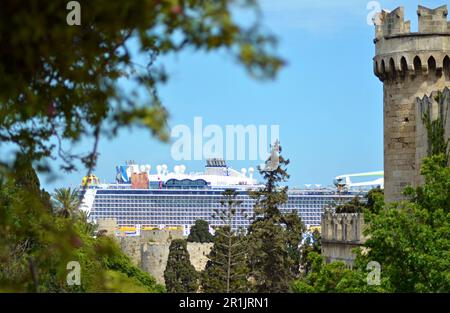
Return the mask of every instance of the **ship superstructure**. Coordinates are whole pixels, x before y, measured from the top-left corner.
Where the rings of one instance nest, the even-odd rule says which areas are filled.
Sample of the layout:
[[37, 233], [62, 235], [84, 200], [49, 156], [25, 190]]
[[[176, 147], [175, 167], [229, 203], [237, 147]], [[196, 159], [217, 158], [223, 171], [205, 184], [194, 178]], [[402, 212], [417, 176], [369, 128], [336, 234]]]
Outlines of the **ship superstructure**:
[[[221, 225], [222, 221], [215, 216], [216, 211], [223, 209], [220, 201], [223, 199], [223, 192], [227, 189], [235, 189], [242, 204], [238, 209], [233, 228], [242, 227], [246, 228], [250, 222], [249, 218], [253, 215], [254, 200], [248, 192], [262, 187], [254, 177], [254, 168], [237, 171], [231, 168], [221, 159], [209, 159], [206, 165], [205, 171], [200, 173], [186, 173], [186, 167], [182, 165], [175, 166], [173, 172], [169, 172], [167, 165], [156, 165], [156, 172], [152, 173], [151, 165], [138, 165], [133, 162], [129, 162], [125, 165], [116, 167], [116, 183], [101, 184], [95, 176], [84, 179], [85, 186], [82, 190], [82, 207], [94, 221], [101, 218], [115, 218], [122, 229], [134, 230], [139, 229], [170, 228], [182, 228], [187, 232], [197, 219], [207, 220], [211, 226]], [[308, 226], [319, 226], [321, 221], [321, 215], [325, 207], [349, 201], [357, 195], [364, 196], [365, 190], [341, 190], [331, 187], [323, 187], [319, 185], [311, 185], [305, 188], [288, 189], [288, 201], [279, 208], [284, 213], [295, 211], [300, 216], [304, 224]]]

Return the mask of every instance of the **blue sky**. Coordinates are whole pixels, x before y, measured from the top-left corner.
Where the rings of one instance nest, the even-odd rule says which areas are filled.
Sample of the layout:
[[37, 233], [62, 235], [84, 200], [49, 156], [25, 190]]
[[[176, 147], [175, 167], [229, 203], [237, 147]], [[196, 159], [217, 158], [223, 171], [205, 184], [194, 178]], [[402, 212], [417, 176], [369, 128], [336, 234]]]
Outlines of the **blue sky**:
[[[292, 161], [287, 170], [291, 176], [289, 185], [293, 187], [312, 183], [330, 185], [336, 175], [379, 170], [383, 169], [382, 83], [373, 75], [372, 65], [374, 28], [366, 23], [373, 3], [363, 0], [317, 0], [312, 2], [300, 0], [263, 0], [262, 4], [265, 28], [279, 37], [279, 53], [288, 63], [275, 81], [261, 82], [253, 80], [228, 56], [222, 53], [209, 55], [188, 51], [174, 57], [168, 57], [162, 60], [170, 76], [169, 82], [160, 88], [160, 96], [170, 113], [169, 126], [183, 124], [192, 127], [194, 117], [201, 116], [204, 124], [231, 125], [279, 125], [283, 154]], [[171, 156], [171, 144], [164, 144], [153, 138], [144, 130], [134, 128], [121, 131], [114, 140], [101, 139], [99, 147], [100, 156], [95, 173], [103, 181], [114, 181], [115, 166], [133, 159], [138, 163], [155, 165], [165, 163], [171, 168], [177, 164], [186, 164], [188, 171], [202, 171], [204, 161], [174, 161]], [[434, 7], [444, 4], [443, 0], [435, 1], [378, 1], [381, 7], [392, 10], [402, 4], [406, 10], [406, 18], [411, 20], [413, 31], [417, 29], [417, 4]], [[78, 186], [86, 170], [80, 170], [50, 182], [41, 176], [42, 185], [49, 190], [61, 186]], [[259, 161], [234, 161], [229, 164], [235, 168], [258, 166]]]

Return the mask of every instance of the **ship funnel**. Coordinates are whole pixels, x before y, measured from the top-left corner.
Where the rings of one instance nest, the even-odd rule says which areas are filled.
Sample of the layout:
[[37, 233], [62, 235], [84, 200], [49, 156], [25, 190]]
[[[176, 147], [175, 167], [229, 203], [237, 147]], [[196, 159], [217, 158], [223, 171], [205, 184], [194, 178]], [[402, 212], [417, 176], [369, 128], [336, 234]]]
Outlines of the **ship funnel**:
[[126, 172], [128, 179], [130, 179], [132, 174], [132, 169], [131, 165], [128, 165], [126, 168]]
[[252, 180], [253, 178], [253, 177], [255, 170], [253, 167], [251, 167], [248, 169], [249, 175], [249, 176]]
[[162, 170], [162, 166], [161, 165], [157, 165], [156, 170], [157, 168], [157, 174], [160, 175]]
[[248, 169], [242, 168], [241, 171], [242, 175], [245, 176], [246, 176], [247, 170]]

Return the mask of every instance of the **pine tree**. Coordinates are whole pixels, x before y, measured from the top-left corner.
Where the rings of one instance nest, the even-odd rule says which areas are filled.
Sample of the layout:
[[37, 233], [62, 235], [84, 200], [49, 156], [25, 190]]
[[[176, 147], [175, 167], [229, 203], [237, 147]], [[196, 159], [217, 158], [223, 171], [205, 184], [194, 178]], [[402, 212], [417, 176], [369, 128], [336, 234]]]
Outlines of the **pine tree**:
[[233, 223], [236, 217], [237, 209], [243, 202], [237, 199], [237, 191], [228, 188], [223, 194], [224, 199], [220, 201], [224, 208], [221, 210], [216, 210], [215, 216], [221, 219], [225, 225], [216, 229], [216, 233], [214, 237], [214, 244], [210, 253], [206, 267], [202, 274], [202, 285], [203, 291], [208, 293], [231, 292], [244, 292], [248, 291], [248, 268], [246, 262], [246, 239], [242, 231], [237, 230], [233, 230]]
[[292, 281], [299, 273], [300, 256], [299, 247], [304, 227], [297, 214], [283, 214], [278, 208], [287, 201], [287, 187], [280, 187], [279, 183], [286, 182], [289, 177], [286, 170], [289, 161], [280, 156], [281, 148], [277, 142], [272, 151], [272, 156], [267, 160], [265, 169], [259, 168], [259, 172], [266, 182], [264, 188], [251, 193], [252, 197], [256, 199], [254, 210], [254, 220], [249, 228], [248, 239], [250, 243], [248, 247], [248, 260], [255, 291], [260, 292], [288, 292]]
[[188, 242], [209, 243], [213, 241], [213, 237], [209, 231], [209, 225], [207, 221], [201, 220], [196, 220], [190, 231], [190, 233], [187, 240]]
[[190, 261], [190, 256], [187, 250], [187, 241], [180, 239], [172, 240], [169, 250], [169, 254], [166, 268], [164, 273], [164, 277], [167, 291], [171, 293], [190, 293], [198, 291], [198, 274]]

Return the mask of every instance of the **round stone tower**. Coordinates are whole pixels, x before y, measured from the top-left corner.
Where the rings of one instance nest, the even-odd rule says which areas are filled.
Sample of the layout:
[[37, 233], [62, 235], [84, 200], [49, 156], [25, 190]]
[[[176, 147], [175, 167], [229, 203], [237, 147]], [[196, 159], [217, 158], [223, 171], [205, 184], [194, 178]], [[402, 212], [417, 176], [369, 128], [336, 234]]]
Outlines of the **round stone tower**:
[[374, 41], [376, 46], [376, 55], [374, 59], [374, 73], [383, 82], [384, 90], [384, 153], [385, 197], [387, 202], [401, 200], [404, 188], [409, 185], [416, 186], [421, 183], [420, 170], [421, 161], [427, 154], [426, 144], [423, 139], [425, 130], [422, 124], [421, 111], [417, 108], [416, 99], [431, 95], [434, 91], [442, 91], [446, 87], [450, 87], [450, 24], [447, 18], [448, 13], [447, 6], [442, 6], [434, 10], [419, 6], [418, 12], [419, 22], [419, 32], [410, 32], [410, 21], [404, 22], [404, 11], [403, 7], [398, 8], [391, 12], [383, 11], [376, 18], [376, 37]]

